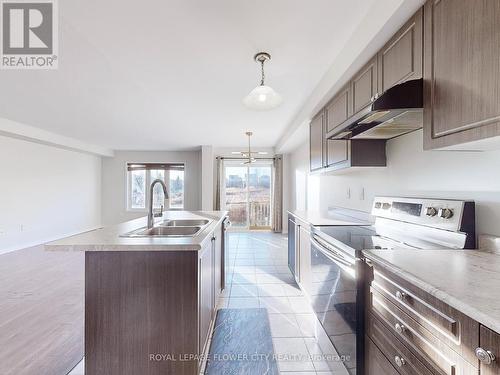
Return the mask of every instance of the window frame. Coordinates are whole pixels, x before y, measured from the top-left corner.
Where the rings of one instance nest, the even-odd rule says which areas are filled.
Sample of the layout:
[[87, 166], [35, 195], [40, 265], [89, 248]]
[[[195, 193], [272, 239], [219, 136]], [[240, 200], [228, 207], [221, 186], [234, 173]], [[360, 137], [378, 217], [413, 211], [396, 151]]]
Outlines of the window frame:
[[[186, 191], [185, 187], [186, 175], [186, 164], [183, 162], [167, 162], [169, 163], [161, 162], [146, 162], [148, 163], [140, 162], [126, 162], [124, 167], [126, 176], [125, 177], [125, 182], [126, 186], [125, 193], [126, 197], [125, 198], [126, 212], [147, 213], [148, 209], [148, 205], [150, 192], [149, 188], [152, 182], [151, 177], [151, 171], [146, 169], [145, 172], [145, 208], [132, 208], [132, 195], [131, 193], [132, 183], [131, 171], [128, 170], [128, 164], [183, 164], [184, 166], [183, 202], [182, 207], [169, 208], [164, 208], [165, 210], [174, 211], [180, 211], [185, 210], [186, 202]], [[170, 194], [170, 170], [164, 169], [164, 182], [167, 186], [167, 190]]]

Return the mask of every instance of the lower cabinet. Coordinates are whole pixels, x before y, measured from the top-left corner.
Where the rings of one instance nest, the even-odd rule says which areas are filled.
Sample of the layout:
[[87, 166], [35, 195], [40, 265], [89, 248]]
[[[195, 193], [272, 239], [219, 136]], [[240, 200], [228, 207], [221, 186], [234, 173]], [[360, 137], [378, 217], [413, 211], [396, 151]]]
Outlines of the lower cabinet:
[[365, 357], [367, 373], [371, 375], [398, 375], [398, 373], [381, 351], [377, 347], [371, 340], [367, 335], [365, 338]]
[[218, 301], [223, 289], [223, 261], [222, 236], [224, 235], [222, 231], [222, 226], [218, 226], [212, 236], [210, 242], [208, 242], [200, 253], [199, 258], [199, 354], [203, 353], [206, 345], [213, 319], [215, 319]]
[[480, 363], [480, 374], [485, 375], [500, 375], [500, 334], [497, 333], [481, 325], [480, 330], [480, 346], [476, 350], [476, 355], [479, 359]]
[[366, 278], [365, 320], [366, 332], [365, 349], [366, 375], [390, 374], [421, 375], [500, 375], [500, 334], [495, 332], [450, 306], [433, 295], [397, 275], [375, 259], [369, 257]]

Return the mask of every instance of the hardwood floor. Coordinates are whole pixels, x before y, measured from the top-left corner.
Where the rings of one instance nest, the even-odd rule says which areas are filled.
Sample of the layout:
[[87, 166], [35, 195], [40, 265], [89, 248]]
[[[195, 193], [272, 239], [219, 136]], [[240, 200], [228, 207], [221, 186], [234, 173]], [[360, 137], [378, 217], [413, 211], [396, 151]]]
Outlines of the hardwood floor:
[[0, 374], [5, 375], [65, 375], [83, 358], [84, 329], [84, 253], [74, 252], [45, 252], [42, 245], [1, 255], [0, 256]]

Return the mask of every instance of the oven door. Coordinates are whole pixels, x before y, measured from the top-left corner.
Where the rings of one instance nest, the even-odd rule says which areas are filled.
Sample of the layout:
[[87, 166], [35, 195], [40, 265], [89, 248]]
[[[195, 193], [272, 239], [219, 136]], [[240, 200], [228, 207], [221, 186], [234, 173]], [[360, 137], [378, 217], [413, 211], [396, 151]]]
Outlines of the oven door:
[[360, 369], [360, 359], [357, 355], [357, 351], [362, 335], [362, 310], [357, 273], [357, 260], [313, 233], [311, 239], [311, 278], [306, 291], [309, 296], [316, 315], [337, 353], [343, 361], [344, 365], [350, 374], [356, 374]]

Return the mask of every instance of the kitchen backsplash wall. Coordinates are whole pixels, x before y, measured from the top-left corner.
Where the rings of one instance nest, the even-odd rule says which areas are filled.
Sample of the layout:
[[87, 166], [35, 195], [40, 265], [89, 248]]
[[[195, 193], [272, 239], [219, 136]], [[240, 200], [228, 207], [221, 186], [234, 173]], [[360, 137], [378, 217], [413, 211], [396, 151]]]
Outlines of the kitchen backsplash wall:
[[307, 142], [287, 156], [286, 180], [290, 187], [285, 202], [292, 209], [324, 210], [330, 206], [340, 206], [369, 211], [374, 196], [379, 195], [412, 196], [470, 199], [476, 201], [477, 225], [478, 233], [500, 235], [500, 151], [474, 152], [423, 151], [422, 130], [388, 141], [387, 148], [388, 167], [377, 169], [350, 170], [332, 175], [312, 175], [308, 174], [309, 151]]

